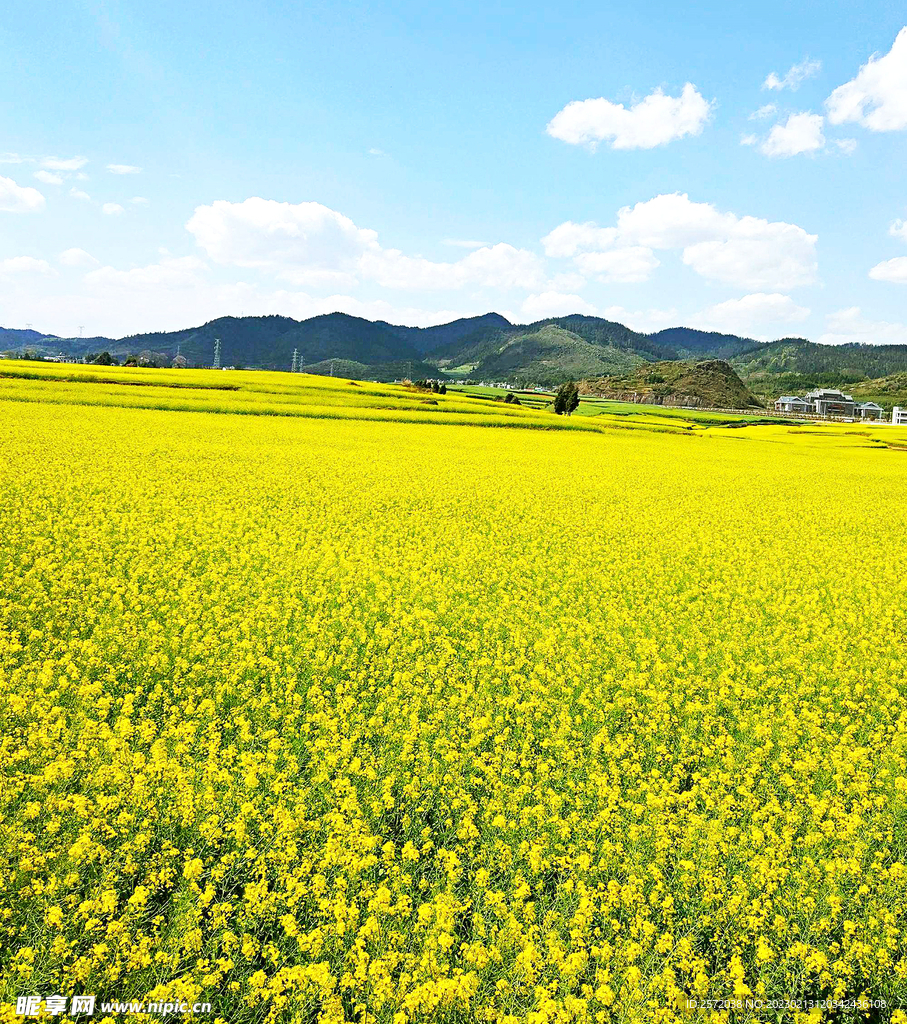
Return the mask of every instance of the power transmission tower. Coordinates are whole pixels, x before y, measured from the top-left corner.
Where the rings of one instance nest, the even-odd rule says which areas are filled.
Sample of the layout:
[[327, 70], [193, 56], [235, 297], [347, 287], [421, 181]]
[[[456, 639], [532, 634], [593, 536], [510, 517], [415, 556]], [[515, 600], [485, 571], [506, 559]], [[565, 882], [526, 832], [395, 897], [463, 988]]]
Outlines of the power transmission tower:
[[80, 339], [83, 335], [84, 327], [84, 325], [79, 325], [79, 335]]
[[294, 348], [292, 357], [292, 361], [291, 372], [294, 373], [298, 372], [298, 348]]
[[334, 377], [334, 374], [335, 362], [333, 358], [331, 361], [331, 374], [330, 372], [331, 377]]
[[221, 369], [221, 343], [220, 338], [215, 338], [214, 360], [213, 365], [213, 369]]

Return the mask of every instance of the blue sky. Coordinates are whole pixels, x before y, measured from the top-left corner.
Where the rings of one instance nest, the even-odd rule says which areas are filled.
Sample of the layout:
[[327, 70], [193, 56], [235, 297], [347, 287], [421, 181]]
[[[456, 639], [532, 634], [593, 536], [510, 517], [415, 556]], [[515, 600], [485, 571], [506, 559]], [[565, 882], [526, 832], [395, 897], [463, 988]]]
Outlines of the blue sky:
[[223, 314], [281, 313], [299, 318], [336, 309], [397, 322], [426, 324], [495, 309], [521, 322], [574, 311], [601, 314], [643, 330], [684, 324], [769, 338], [797, 334], [824, 341], [907, 342], [907, 36], [903, 6], [888, 4], [498, 4], [207, 3], [13, 0], [0, 25], [0, 324], [71, 334], [120, 334], [190, 326]]

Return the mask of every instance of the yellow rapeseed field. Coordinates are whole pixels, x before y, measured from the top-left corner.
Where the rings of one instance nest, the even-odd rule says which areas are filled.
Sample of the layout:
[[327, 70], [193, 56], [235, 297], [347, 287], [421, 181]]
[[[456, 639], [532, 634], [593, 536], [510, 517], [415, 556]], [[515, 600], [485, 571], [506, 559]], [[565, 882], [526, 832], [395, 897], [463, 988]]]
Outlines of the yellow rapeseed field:
[[[100, 1000], [205, 999], [227, 1024], [404, 1024], [420, 1022], [519, 1024], [828, 1019], [820, 1009], [763, 1015], [696, 1008], [686, 1000], [870, 998], [907, 1006], [907, 451], [876, 448], [858, 431], [758, 427], [673, 433], [642, 429], [511, 430], [427, 423], [121, 407], [148, 402], [137, 386], [6, 380], [0, 403], [0, 998], [11, 1021], [17, 996], [93, 993]], [[109, 405], [98, 390], [72, 405], [73, 388], [128, 391]]]

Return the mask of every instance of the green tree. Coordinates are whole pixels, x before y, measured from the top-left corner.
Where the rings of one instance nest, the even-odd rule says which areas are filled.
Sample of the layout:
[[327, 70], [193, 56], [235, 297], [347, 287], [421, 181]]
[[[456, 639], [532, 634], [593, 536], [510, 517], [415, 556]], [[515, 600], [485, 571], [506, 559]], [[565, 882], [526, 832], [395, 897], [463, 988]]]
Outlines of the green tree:
[[579, 406], [579, 397], [578, 386], [574, 381], [562, 383], [557, 389], [554, 400], [554, 410], [557, 415], [569, 415]]

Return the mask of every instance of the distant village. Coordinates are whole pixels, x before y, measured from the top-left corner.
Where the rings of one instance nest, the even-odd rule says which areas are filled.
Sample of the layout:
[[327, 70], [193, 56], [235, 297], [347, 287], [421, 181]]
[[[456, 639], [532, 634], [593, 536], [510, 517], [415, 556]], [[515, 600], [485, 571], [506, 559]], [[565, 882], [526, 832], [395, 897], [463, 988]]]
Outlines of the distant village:
[[[882, 421], [885, 417], [884, 409], [875, 402], [860, 402], [839, 390], [819, 388], [802, 396], [781, 396], [774, 404], [775, 410], [782, 413], [795, 415], [868, 421]], [[901, 425], [907, 424], [907, 407], [894, 406], [891, 423]]]

